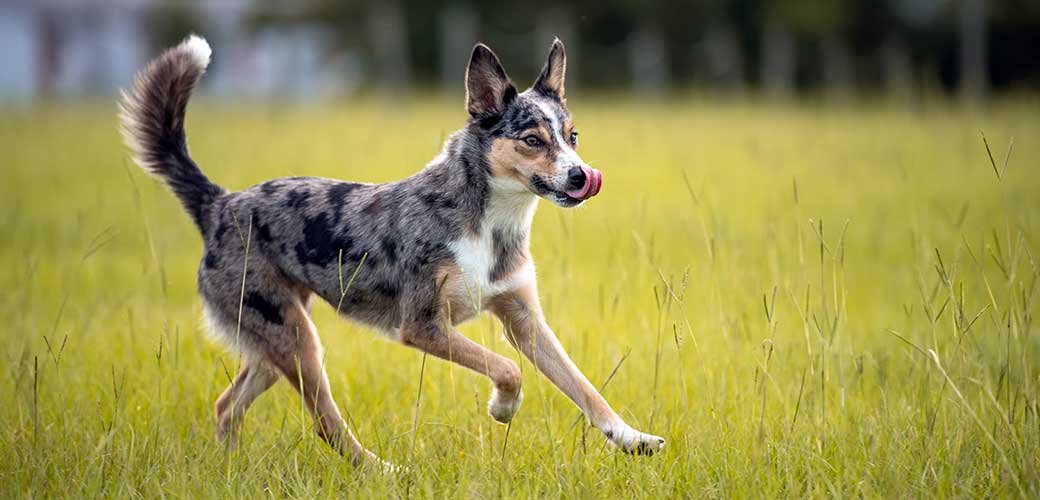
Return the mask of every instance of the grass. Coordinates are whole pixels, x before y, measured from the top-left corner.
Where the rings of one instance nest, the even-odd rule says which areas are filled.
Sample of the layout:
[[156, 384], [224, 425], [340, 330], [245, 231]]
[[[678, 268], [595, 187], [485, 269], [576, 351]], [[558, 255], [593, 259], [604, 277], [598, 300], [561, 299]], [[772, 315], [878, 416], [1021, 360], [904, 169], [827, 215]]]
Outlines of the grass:
[[[772, 105], [679, 98], [666, 102], [632, 102], [607, 95], [571, 98], [585, 159], [606, 172], [604, 193], [581, 209], [566, 212], [541, 203], [532, 242], [546, 315], [577, 363], [631, 425], [669, 439], [664, 453], [648, 459], [617, 454], [578, 417], [577, 409], [523, 361], [526, 402], [509, 429], [486, 416], [487, 380], [383, 340], [335, 317], [333, 305], [315, 307], [334, 395], [361, 441], [384, 457], [413, 469], [405, 479], [358, 472], [316, 439], [307, 412], [287, 383], [280, 383], [249, 411], [238, 451], [228, 454], [214, 439], [212, 405], [238, 362], [202, 333], [194, 288], [201, 239], [170, 194], [128, 162], [110, 104], [61, 104], [0, 112], [0, 263], [3, 375], [0, 379], [0, 497], [585, 497], [1035, 497], [1040, 495], [1040, 332], [1034, 323], [1040, 276], [1040, 107], [1034, 97], [1009, 98], [983, 110], [965, 110], [929, 100], [911, 111], [883, 103]], [[460, 101], [411, 99], [393, 104], [372, 100], [324, 106], [224, 105], [201, 98], [189, 109], [189, 140], [194, 156], [215, 181], [235, 190], [278, 175], [318, 175], [376, 182], [398, 179], [423, 166], [463, 118]], [[493, 319], [481, 318], [462, 327], [465, 334], [520, 361]]]

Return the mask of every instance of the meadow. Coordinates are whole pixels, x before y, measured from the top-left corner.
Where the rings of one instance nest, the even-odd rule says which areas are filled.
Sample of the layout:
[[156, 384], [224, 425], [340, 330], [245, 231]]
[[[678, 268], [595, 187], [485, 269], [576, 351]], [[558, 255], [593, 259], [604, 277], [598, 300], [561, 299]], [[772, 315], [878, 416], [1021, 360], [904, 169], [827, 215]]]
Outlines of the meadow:
[[[173, 197], [131, 163], [116, 130], [114, 103], [61, 103], [0, 111], [0, 302], [3, 375], [0, 379], [0, 497], [241, 498], [433, 497], [438, 498], [885, 497], [1040, 497], [1040, 330], [1034, 321], [1040, 294], [1040, 101], [1031, 96], [998, 99], [986, 107], [964, 108], [937, 98], [908, 106], [886, 101], [769, 103], [682, 96], [656, 102], [578, 93], [570, 96], [584, 159], [605, 173], [603, 193], [578, 210], [564, 211], [541, 201], [531, 242], [547, 318], [578, 365], [631, 425], [669, 440], [663, 452], [650, 458], [621, 455], [581, 419], [576, 408], [509, 347], [496, 320], [483, 316], [460, 328], [470, 337], [517, 360], [524, 373], [525, 404], [509, 428], [485, 415], [490, 382], [465, 370], [382, 340], [318, 303], [313, 314], [326, 347], [332, 392], [358, 438], [383, 457], [411, 468], [403, 477], [358, 471], [318, 440], [300, 398], [284, 381], [258, 400], [246, 417], [241, 446], [229, 453], [214, 438], [213, 403], [234, 372], [237, 358], [206, 338], [194, 289], [202, 240]], [[228, 104], [202, 95], [188, 109], [188, 134], [193, 156], [214, 181], [236, 190], [276, 176], [311, 175], [375, 182], [395, 180], [420, 169], [464, 118], [461, 99], [365, 99], [327, 104]]]

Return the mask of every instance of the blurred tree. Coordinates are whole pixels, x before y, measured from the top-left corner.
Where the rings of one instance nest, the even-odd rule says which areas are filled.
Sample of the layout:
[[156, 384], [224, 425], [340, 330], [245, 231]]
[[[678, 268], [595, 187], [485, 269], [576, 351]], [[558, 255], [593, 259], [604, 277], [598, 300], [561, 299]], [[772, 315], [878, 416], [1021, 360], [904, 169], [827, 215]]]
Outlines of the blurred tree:
[[439, 70], [442, 90], [447, 92], [459, 94], [464, 93], [464, 84], [462, 78], [466, 69], [467, 59], [473, 46], [478, 39], [479, 19], [475, 10], [470, 6], [457, 3], [449, 3], [439, 15], [439, 32], [438, 37], [440, 41], [439, 52], [437, 57], [440, 62]]
[[1033, 0], [1002, 0], [989, 3], [989, 8], [991, 25], [988, 34], [989, 81], [994, 85], [1006, 86], [1032, 84], [1035, 89], [1040, 79], [1040, 53], [1037, 49], [1040, 45], [1040, 2]]
[[[580, 0], [564, 5], [544, 0], [487, 4], [466, 0], [431, 1], [395, 0], [373, 3], [360, 0], [314, 0], [293, 7], [300, 13], [270, 15], [266, 22], [315, 22], [330, 27], [341, 45], [359, 48], [372, 82], [399, 87], [412, 80], [441, 82], [441, 87], [458, 89], [457, 79], [472, 43], [482, 39], [496, 50], [514, 76], [533, 75], [544, 61], [544, 47], [553, 36], [561, 36], [569, 49], [571, 82], [581, 73], [592, 86], [628, 85], [653, 93], [681, 84], [704, 81], [716, 88], [739, 88], [756, 83], [768, 93], [787, 94], [797, 89], [823, 87], [836, 90], [875, 86], [909, 96], [917, 86], [937, 82], [951, 88], [963, 80], [983, 89], [990, 81], [1008, 84], [1023, 75], [1034, 82], [1040, 79], [1040, 64], [1033, 49], [1040, 36], [1040, 3], [1033, 0], [667, 0], [650, 3], [633, 0]], [[968, 10], [973, 7], [991, 14], [990, 28], [979, 30]]]
[[829, 88], [841, 91], [851, 86], [855, 76], [847, 35], [850, 28], [853, 11], [852, 0], [775, 0], [767, 4], [765, 13], [767, 36], [765, 54], [773, 56], [766, 69], [774, 74], [764, 76], [767, 86], [784, 92], [793, 85], [792, 78], [797, 78], [799, 45], [816, 49], [817, 56], [805, 59], [813, 64], [802, 64], [802, 80], [812, 80], [814, 76]]
[[572, 62], [581, 60], [581, 41], [578, 35], [572, 12], [567, 7], [556, 5], [550, 5], [540, 11], [536, 20], [532, 43], [534, 50], [532, 62], [538, 68], [545, 64], [551, 41], [555, 38], [560, 38], [565, 45], [567, 54], [568, 64], [566, 75], [566, 91], [571, 92], [580, 85], [580, 74], [579, 67]]
[[397, 93], [411, 85], [411, 69], [412, 63], [409, 57], [408, 27], [402, 2], [397, 0], [384, 0], [374, 4], [367, 12], [368, 33], [376, 67], [379, 71], [383, 88]]
[[814, 39], [821, 39], [841, 32], [849, 27], [849, 17], [852, 11], [851, 6], [851, 0], [774, 0], [767, 3], [766, 12], [767, 19], [776, 19], [784, 23], [796, 36]]
[[959, 0], [958, 11], [959, 24], [960, 82], [960, 89], [962, 98], [968, 101], [978, 101], [985, 97], [987, 89], [986, 75], [988, 70], [987, 51], [987, 35], [988, 24], [986, 4], [984, 0]]

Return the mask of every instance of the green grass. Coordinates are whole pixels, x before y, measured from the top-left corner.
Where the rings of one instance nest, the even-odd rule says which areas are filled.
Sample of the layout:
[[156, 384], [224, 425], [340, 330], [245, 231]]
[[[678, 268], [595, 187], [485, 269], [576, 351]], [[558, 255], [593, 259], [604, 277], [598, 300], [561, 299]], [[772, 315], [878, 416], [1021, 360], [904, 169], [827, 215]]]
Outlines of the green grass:
[[[212, 405], [238, 360], [205, 338], [194, 288], [201, 238], [171, 195], [131, 164], [116, 132], [113, 104], [56, 105], [0, 112], [0, 313], [4, 318], [0, 396], [0, 497], [534, 497], [635, 498], [686, 497], [1035, 497], [1040, 495], [1040, 332], [1034, 321], [1040, 292], [1040, 105], [1031, 97], [1012, 98], [973, 112], [930, 101], [910, 111], [884, 103], [771, 105], [680, 98], [660, 103], [571, 96], [585, 159], [605, 172], [604, 193], [579, 210], [563, 211], [541, 202], [532, 243], [546, 315], [574, 359], [597, 386], [610, 379], [604, 395], [631, 425], [669, 440], [663, 454], [644, 459], [618, 454], [577, 419], [578, 410], [522, 360], [526, 400], [509, 431], [486, 416], [489, 381], [441, 361], [426, 362], [418, 405], [422, 356], [335, 318], [330, 306], [315, 306], [335, 398], [364, 444], [413, 471], [405, 479], [357, 471], [321, 444], [297, 395], [283, 382], [261, 398], [246, 417], [242, 446], [230, 455], [214, 439]], [[230, 106], [200, 99], [189, 109], [189, 141], [195, 158], [218, 183], [236, 190], [275, 176], [316, 175], [377, 182], [401, 178], [424, 165], [463, 118], [461, 101], [358, 102], [324, 106]], [[464, 325], [463, 333], [520, 361], [489, 317]], [[1013, 151], [999, 180], [979, 134], [984, 131], [998, 172], [1014, 137]]]

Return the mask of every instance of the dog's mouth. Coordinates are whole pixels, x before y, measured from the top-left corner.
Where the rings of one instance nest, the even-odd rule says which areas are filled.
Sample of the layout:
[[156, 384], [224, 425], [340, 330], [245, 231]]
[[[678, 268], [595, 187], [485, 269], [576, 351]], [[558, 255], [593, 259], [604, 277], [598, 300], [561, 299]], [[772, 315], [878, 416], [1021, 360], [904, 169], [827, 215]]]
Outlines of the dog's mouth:
[[531, 178], [531, 187], [534, 192], [561, 207], [567, 208], [576, 207], [599, 193], [603, 183], [603, 176], [601, 172], [590, 167], [582, 166], [582, 170], [585, 175], [585, 182], [580, 188], [565, 190], [564, 191], [553, 189], [542, 179], [536, 175]]
[[584, 183], [580, 188], [568, 190], [564, 193], [569, 197], [580, 200], [585, 200], [597, 195], [602, 187], [603, 179], [602, 172], [584, 165], [580, 167], [584, 177]]
[[566, 208], [572, 208], [584, 203], [584, 200], [572, 197], [562, 192], [553, 191], [544, 196], [558, 206]]

